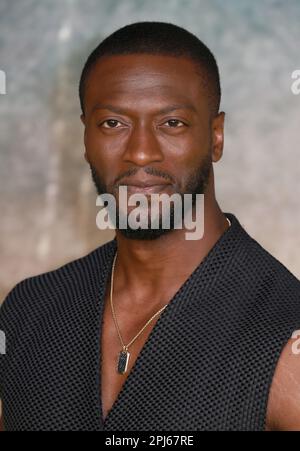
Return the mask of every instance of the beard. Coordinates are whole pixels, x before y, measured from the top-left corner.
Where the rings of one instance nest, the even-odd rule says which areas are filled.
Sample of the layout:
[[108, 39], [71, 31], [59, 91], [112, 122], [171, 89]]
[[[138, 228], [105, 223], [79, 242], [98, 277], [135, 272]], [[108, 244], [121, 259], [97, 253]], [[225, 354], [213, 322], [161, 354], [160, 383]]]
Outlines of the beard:
[[[142, 240], [154, 240], [174, 230], [176, 226], [176, 220], [174, 212], [174, 205], [172, 201], [170, 204], [170, 224], [167, 228], [163, 226], [162, 216], [160, 213], [158, 220], [158, 228], [140, 228], [134, 229], [130, 227], [126, 217], [127, 228], [119, 228], [119, 218], [122, 214], [117, 202], [116, 209], [116, 218], [109, 217], [116, 227], [127, 239]], [[197, 194], [204, 194], [208, 184], [209, 180], [212, 163], [211, 153], [209, 153], [204, 158], [198, 168], [194, 169], [188, 176], [184, 189], [180, 191], [178, 190], [174, 192], [180, 195], [182, 201], [181, 204], [182, 205], [181, 218], [184, 219], [184, 194], [191, 194], [192, 198], [191, 206], [193, 207], [196, 202]], [[118, 187], [118, 183], [114, 185], [110, 192], [94, 166], [90, 164], [91, 175], [98, 195], [101, 195], [107, 193], [113, 194], [114, 190]], [[154, 168], [144, 168], [145, 173], [170, 179], [169, 176]], [[135, 174], [139, 169], [135, 169], [128, 171], [127, 176]]]

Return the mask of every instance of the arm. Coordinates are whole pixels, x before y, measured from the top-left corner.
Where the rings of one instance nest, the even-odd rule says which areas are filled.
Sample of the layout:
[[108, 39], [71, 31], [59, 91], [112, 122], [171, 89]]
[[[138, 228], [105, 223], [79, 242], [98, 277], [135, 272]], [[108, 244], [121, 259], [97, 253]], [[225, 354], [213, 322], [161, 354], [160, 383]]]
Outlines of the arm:
[[300, 431], [300, 339], [300, 330], [296, 338], [291, 338], [287, 343], [283, 350], [277, 365], [269, 395], [267, 414], [267, 430], [278, 431]]
[[4, 426], [2, 416], [0, 418], [0, 432], [4, 432]]

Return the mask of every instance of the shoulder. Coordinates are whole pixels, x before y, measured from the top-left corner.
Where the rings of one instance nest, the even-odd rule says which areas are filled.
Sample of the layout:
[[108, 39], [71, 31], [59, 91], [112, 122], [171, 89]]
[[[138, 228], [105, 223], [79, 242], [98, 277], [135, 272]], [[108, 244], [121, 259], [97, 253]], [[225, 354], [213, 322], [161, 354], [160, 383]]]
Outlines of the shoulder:
[[245, 275], [244, 280], [251, 289], [251, 301], [255, 315], [254, 316], [257, 327], [261, 327], [266, 351], [264, 355], [265, 363], [271, 362], [271, 366], [268, 372], [269, 385], [267, 402], [266, 423], [268, 430], [300, 430], [300, 281], [286, 267], [255, 240], [248, 233], [244, 241], [243, 254], [243, 262], [239, 266]]
[[300, 431], [300, 329], [294, 331], [291, 337], [285, 345], [280, 356], [274, 375], [270, 391], [268, 404], [267, 417], [267, 424], [271, 430], [290, 431]]
[[18, 335], [23, 327], [29, 327], [29, 324], [33, 325], [35, 319], [44, 313], [54, 305], [62, 302], [70, 297], [73, 298], [85, 291], [95, 278], [100, 277], [102, 270], [107, 261], [107, 259], [115, 244], [113, 240], [99, 247], [88, 254], [80, 258], [67, 263], [56, 269], [42, 274], [27, 278], [19, 282], [8, 294], [0, 308], [0, 330], [4, 330], [9, 329], [12, 335], [15, 329]]
[[271, 362], [269, 391], [267, 399], [266, 422], [267, 430], [290, 431], [300, 431], [300, 281], [283, 265], [275, 258], [262, 248], [258, 251], [263, 254], [265, 263], [261, 275], [257, 281], [256, 294], [254, 302], [257, 322], [261, 322], [267, 352], [265, 358]]
[[[243, 238], [242, 241], [243, 245], [240, 251], [242, 255], [238, 262], [242, 270], [244, 270], [247, 276], [252, 279], [254, 278], [256, 287], [263, 291], [267, 294], [272, 293], [276, 298], [276, 292], [283, 304], [286, 304], [288, 298], [292, 298], [300, 301], [300, 281], [295, 275], [274, 256], [252, 237], [243, 229], [241, 234]], [[284, 292], [285, 296], [281, 297]]]
[[7, 303], [12, 303], [16, 297], [25, 295], [34, 291], [42, 290], [46, 288], [52, 290], [58, 287], [69, 284], [73, 281], [77, 281], [79, 275], [88, 275], [97, 271], [101, 271], [101, 267], [104, 265], [111, 250], [114, 248], [115, 240], [112, 240], [97, 248], [84, 256], [69, 262], [55, 269], [35, 276], [29, 277], [19, 282], [8, 294], [4, 300], [1, 309], [8, 307]]

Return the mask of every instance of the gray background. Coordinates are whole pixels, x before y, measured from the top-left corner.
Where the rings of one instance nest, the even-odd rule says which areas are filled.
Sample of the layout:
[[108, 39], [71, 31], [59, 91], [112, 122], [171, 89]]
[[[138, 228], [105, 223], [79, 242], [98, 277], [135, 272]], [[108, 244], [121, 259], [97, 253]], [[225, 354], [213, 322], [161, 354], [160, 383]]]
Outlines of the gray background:
[[225, 150], [222, 160], [215, 165], [216, 191], [222, 210], [234, 213], [249, 233], [300, 278], [299, 140], [300, 97], [291, 93], [291, 73], [300, 67], [299, 55], [300, 35], [300, 1], [205, 0], [22, 0], [0, 0], [0, 68], [7, 74], [7, 95], [0, 95], [0, 124], [1, 246], [0, 299], [21, 279], [53, 268], [82, 255], [112, 237], [111, 232], [98, 231], [94, 222], [98, 210], [95, 204], [96, 195], [90, 177], [89, 169], [83, 158], [83, 128], [79, 119], [80, 112], [77, 91], [80, 72], [89, 53], [104, 37], [121, 26], [139, 20], [169, 21], [185, 27], [200, 37], [214, 52], [219, 64], [223, 91], [222, 109], [226, 112]]

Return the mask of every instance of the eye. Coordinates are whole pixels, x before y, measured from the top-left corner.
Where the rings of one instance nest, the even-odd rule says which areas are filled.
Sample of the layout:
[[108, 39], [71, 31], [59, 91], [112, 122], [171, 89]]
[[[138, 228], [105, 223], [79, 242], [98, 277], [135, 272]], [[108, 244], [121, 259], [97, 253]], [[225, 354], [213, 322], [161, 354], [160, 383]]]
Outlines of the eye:
[[115, 119], [109, 119], [98, 125], [105, 127], [103, 128], [118, 128], [123, 125], [122, 124], [121, 122]]
[[171, 119], [165, 122], [165, 124], [169, 124], [166, 126], [173, 128], [177, 128], [181, 127], [185, 125], [181, 120], [175, 119]]

